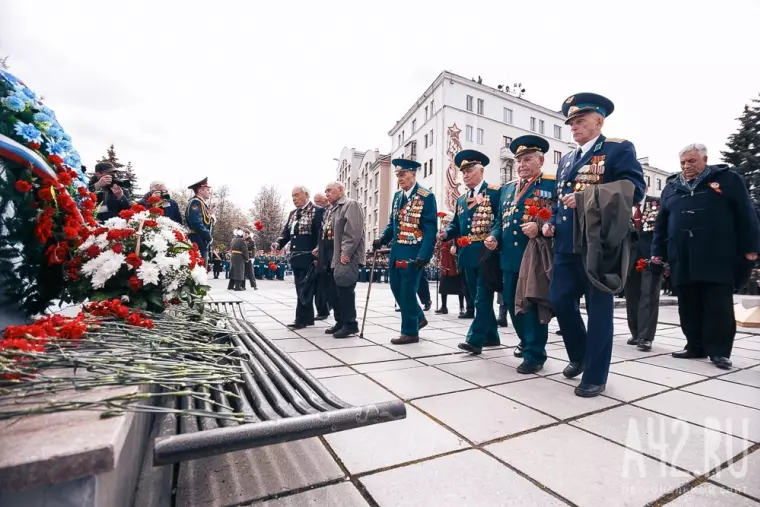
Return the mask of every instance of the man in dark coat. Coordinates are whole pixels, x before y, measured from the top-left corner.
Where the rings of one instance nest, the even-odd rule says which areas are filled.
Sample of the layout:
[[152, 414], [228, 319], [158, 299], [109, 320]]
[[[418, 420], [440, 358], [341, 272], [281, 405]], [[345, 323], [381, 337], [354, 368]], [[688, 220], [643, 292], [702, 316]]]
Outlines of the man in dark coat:
[[[309, 192], [304, 186], [296, 186], [292, 192], [292, 199], [296, 208], [290, 212], [281, 236], [272, 245], [272, 250], [281, 250], [286, 244], [290, 243], [291, 258], [290, 262], [293, 272], [297, 295], [301, 292], [303, 282], [309, 267], [315, 259], [312, 252], [316, 247], [323, 220], [324, 208], [314, 205], [310, 200]], [[291, 329], [301, 329], [315, 324], [313, 298], [306, 305], [298, 298], [297, 303], [295, 321], [287, 326]]]
[[733, 306], [733, 294], [737, 272], [747, 264], [756, 260], [760, 246], [760, 226], [745, 183], [740, 175], [724, 165], [707, 165], [707, 148], [701, 144], [691, 144], [680, 152], [681, 173], [668, 177], [661, 198], [661, 207], [655, 225], [652, 249], [652, 263], [669, 263], [671, 277], [678, 299], [680, 323], [687, 340], [685, 349], [671, 354], [676, 358], [688, 359], [709, 357], [718, 368], [731, 369], [730, 356], [736, 330], [736, 324]]
[[663, 270], [661, 265], [651, 265], [644, 269], [640, 262], [651, 257], [651, 246], [656, 220], [660, 207], [660, 200], [654, 197], [646, 196], [643, 202], [635, 205], [632, 211], [632, 227], [637, 233], [637, 240], [634, 248], [630, 270], [624, 291], [626, 300], [627, 322], [632, 335], [627, 344], [637, 346], [639, 350], [646, 351], [651, 350], [653, 340], [655, 335], [659, 310], [660, 291], [663, 277]]
[[244, 290], [243, 285], [245, 278], [245, 265], [248, 260], [248, 250], [245, 243], [242, 230], [236, 229], [234, 233], [235, 235], [230, 245], [231, 261], [230, 280], [229, 284], [233, 290], [238, 291]]
[[198, 246], [200, 253], [206, 264], [208, 263], [208, 249], [212, 241], [212, 221], [211, 212], [208, 206], [208, 202], [211, 197], [211, 188], [208, 184], [208, 177], [203, 179], [187, 187], [193, 191], [194, 195], [188, 202], [185, 215], [187, 226], [190, 232], [188, 236], [190, 241]]
[[103, 222], [111, 218], [118, 217], [120, 211], [130, 209], [130, 196], [129, 191], [123, 188], [116, 183], [116, 179], [118, 176], [118, 170], [111, 162], [101, 162], [95, 165], [95, 174], [88, 187], [90, 191], [96, 193], [99, 210], [97, 217], [98, 221]]
[[257, 290], [257, 286], [256, 279], [254, 275], [253, 262], [252, 257], [255, 251], [255, 243], [252, 235], [250, 231], [246, 229], [243, 232], [243, 238], [249, 253], [249, 257], [245, 265], [245, 279], [243, 282], [243, 288], [245, 288], [245, 280], [249, 280], [254, 290]]

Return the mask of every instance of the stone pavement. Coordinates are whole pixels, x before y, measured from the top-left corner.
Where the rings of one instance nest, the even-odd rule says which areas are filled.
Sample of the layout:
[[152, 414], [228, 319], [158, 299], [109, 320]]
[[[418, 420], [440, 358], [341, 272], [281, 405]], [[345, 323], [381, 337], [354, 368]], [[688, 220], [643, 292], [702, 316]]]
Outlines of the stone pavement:
[[[226, 292], [226, 280], [212, 281], [214, 299], [245, 299], [246, 317], [322, 381], [326, 387], [351, 404], [363, 404], [400, 398], [407, 403], [407, 419], [210, 459], [196, 468], [202, 472], [180, 481], [177, 506], [235, 505], [348, 507], [357, 506], [478, 506], [547, 505], [610, 506], [760, 506], [760, 334], [741, 328], [734, 347], [732, 371], [719, 370], [706, 361], [673, 359], [669, 354], [686, 343], [678, 324], [677, 307], [663, 307], [652, 352], [645, 353], [625, 344], [629, 336], [622, 308], [616, 310], [613, 363], [605, 395], [589, 400], [572, 394], [576, 382], [560, 375], [568, 357], [553, 320], [546, 366], [538, 375], [519, 375], [512, 348], [519, 342], [510, 327], [500, 329], [503, 347], [487, 349], [478, 359], [457, 350], [471, 321], [457, 319], [457, 302], [449, 308], [455, 313], [439, 317], [431, 310], [419, 344], [395, 346], [388, 341], [398, 334], [400, 315], [394, 311], [393, 298], [387, 284], [374, 284], [364, 336], [338, 340], [323, 333], [330, 319], [294, 333], [284, 326], [293, 320], [295, 295], [292, 283], [263, 281], [258, 291]], [[367, 285], [357, 287], [357, 304], [363, 311]]]

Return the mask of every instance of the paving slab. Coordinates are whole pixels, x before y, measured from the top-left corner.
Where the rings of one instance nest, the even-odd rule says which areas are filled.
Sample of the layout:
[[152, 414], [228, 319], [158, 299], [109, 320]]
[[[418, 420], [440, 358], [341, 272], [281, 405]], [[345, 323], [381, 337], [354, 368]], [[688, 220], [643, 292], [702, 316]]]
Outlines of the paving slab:
[[360, 481], [380, 507], [480, 507], [499, 506], [503, 507], [537, 505], [551, 507], [567, 505], [486, 454], [476, 450], [469, 450], [416, 464], [363, 477]]
[[719, 369], [708, 360], [690, 359], [678, 359], [668, 355], [649, 357], [639, 360], [641, 362], [701, 375], [710, 377], [714, 377], [720, 375], [725, 374], [726, 370]]
[[682, 391], [671, 391], [648, 398], [634, 403], [640, 407], [690, 422], [698, 425], [715, 429], [742, 439], [746, 439], [756, 442], [760, 442], [760, 410], [750, 408]]
[[[621, 401], [628, 402], [668, 390], [668, 387], [625, 376], [609, 373], [605, 391], [603, 395], [610, 398]], [[557, 374], [550, 377], [553, 380], [574, 386], [580, 384], [581, 378], [580, 376], [573, 379], [568, 379], [561, 374]]]
[[469, 447], [467, 443], [411, 406], [407, 404], [407, 417], [402, 420], [326, 435], [325, 439], [350, 473], [355, 474], [371, 471]]
[[630, 361], [612, 365], [609, 371], [619, 374], [674, 388], [682, 386], [707, 379], [705, 376], [681, 371], [668, 368], [635, 361]]
[[299, 352], [290, 354], [290, 356], [306, 369], [326, 367], [341, 366], [343, 365], [338, 361], [324, 352], [319, 350], [313, 351]]
[[683, 390], [709, 397], [714, 398], [744, 406], [760, 409], [760, 389], [753, 387], [727, 382], [721, 379], [715, 379], [683, 388]]
[[641, 359], [647, 357], [656, 356], [664, 354], [669, 354], [674, 351], [682, 349], [681, 347], [666, 345], [658, 342], [654, 342], [651, 351], [641, 351], [633, 346], [625, 344], [614, 344], [612, 348], [612, 355], [618, 357], [629, 360]]
[[313, 337], [309, 337], [307, 340], [317, 347], [324, 350], [329, 350], [343, 348], [359, 347], [372, 346], [374, 342], [356, 337], [350, 337], [341, 339], [337, 339], [323, 333], [321, 336]]
[[339, 398], [346, 402], [356, 406], [383, 402], [397, 400], [398, 398], [363, 375], [355, 374], [353, 375], [341, 376], [323, 379], [321, 383]]
[[594, 412], [620, 403], [615, 400], [601, 396], [592, 398], [582, 398], [575, 395], [571, 386], [545, 378], [537, 378], [488, 388], [499, 394], [556, 418], [562, 420]]
[[760, 503], [742, 496], [710, 483], [703, 483], [667, 504], [668, 507], [760, 507]]
[[439, 344], [433, 341], [421, 340], [417, 343], [404, 345], [398, 345], [388, 344], [387, 347], [409, 357], [415, 358], [445, 354], [452, 352], [450, 348]]
[[348, 482], [338, 484], [319, 488], [289, 496], [256, 504], [256, 507], [368, 507], [369, 505], [352, 483]]
[[406, 400], [426, 396], [459, 391], [475, 388], [474, 384], [467, 382], [434, 367], [424, 366], [425, 367], [379, 372], [369, 373], [368, 375], [397, 395]]
[[402, 360], [397, 360], [373, 363], [360, 364], [353, 367], [356, 371], [364, 374], [369, 373], [376, 372], [389, 371], [420, 367], [425, 365], [412, 359], [400, 359]]
[[341, 376], [348, 375], [353, 375], [357, 373], [350, 368], [343, 366], [335, 367], [313, 369], [308, 372], [317, 379], [321, 379]]
[[757, 449], [756, 451], [744, 457], [711, 477], [710, 480], [717, 482], [732, 489], [754, 498], [760, 501], [760, 453]]
[[760, 370], [755, 370], [751, 369], [749, 370], [742, 370], [720, 377], [721, 380], [737, 383], [753, 387], [760, 388]]
[[414, 401], [413, 404], [476, 444], [508, 436], [555, 423], [554, 419], [484, 389], [468, 391], [432, 397]]
[[567, 425], [560, 425], [510, 439], [506, 441], [488, 446], [485, 449], [561, 496], [580, 506], [622, 506], [641, 507], [678, 488], [693, 479], [690, 475], [663, 464], [634, 451], [629, 450], [603, 439]]
[[319, 350], [315, 346], [305, 339], [301, 338], [295, 338], [293, 339], [284, 339], [278, 340], [277, 345], [284, 351], [289, 353], [298, 352], [310, 351], [315, 350]]
[[377, 345], [370, 345], [372, 346], [332, 349], [328, 352], [340, 361], [349, 365], [387, 361], [404, 359], [406, 357], [399, 353]]
[[462, 352], [458, 353], [453, 352], [449, 349], [450, 354], [428, 357], [418, 358], [418, 361], [427, 365], [438, 365], [462, 362], [477, 360], [480, 359], [476, 356]]
[[440, 365], [438, 367], [442, 370], [480, 386], [488, 386], [512, 382], [522, 381], [531, 378], [535, 378], [537, 375], [527, 375], [518, 373], [515, 368], [488, 360], [483, 360], [479, 361], [471, 361]]
[[323, 483], [343, 477], [343, 473], [324, 446], [317, 438], [241, 451], [185, 462], [180, 467], [177, 490], [177, 505], [184, 507], [219, 507], [254, 501], [258, 499]]
[[687, 422], [651, 412], [631, 405], [624, 405], [604, 412], [579, 419], [569, 424], [614, 441], [631, 449], [698, 475], [702, 475], [721, 465], [750, 447], [753, 443], [726, 434], [691, 424]]

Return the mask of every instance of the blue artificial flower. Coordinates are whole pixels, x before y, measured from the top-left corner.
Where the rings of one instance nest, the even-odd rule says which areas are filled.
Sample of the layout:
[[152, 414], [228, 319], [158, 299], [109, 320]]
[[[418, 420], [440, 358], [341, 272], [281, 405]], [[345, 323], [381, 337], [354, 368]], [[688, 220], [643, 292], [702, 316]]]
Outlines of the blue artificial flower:
[[56, 116], [54, 112], [49, 108], [46, 106], [41, 106], [40, 111], [46, 115], [54, 120], [55, 120]]
[[11, 95], [2, 99], [3, 105], [12, 111], [17, 112], [23, 112], [26, 108], [26, 104], [24, 100], [19, 98], [14, 95]]
[[71, 142], [71, 138], [68, 134], [64, 132], [62, 137], [64, 141], [65, 140]]
[[59, 156], [64, 155], [66, 151], [63, 146], [61, 142], [52, 142], [54, 143], [49, 143], [46, 148], [47, 152], [52, 155], [54, 154]]
[[52, 124], [53, 123], [53, 119], [46, 114], [42, 112], [38, 112], [33, 115], [33, 117], [34, 121], [40, 123]]
[[41, 132], [31, 124], [24, 123], [19, 121], [15, 124], [14, 129], [17, 135], [25, 139], [26, 142], [33, 142], [41, 144], [42, 142]]
[[72, 145], [70, 141], [63, 139], [58, 143], [62, 148], [64, 151], [68, 152], [72, 149]]
[[28, 98], [32, 100], [36, 100], [37, 98], [36, 94], [30, 89], [28, 87], [24, 87], [22, 91]]
[[47, 135], [55, 141], [59, 141], [63, 139], [63, 137], [64, 133], [61, 127], [54, 124], [54, 125], [47, 129]]
[[63, 163], [70, 168], [79, 171], [81, 167], [81, 163], [78, 158], [78, 157], [70, 155], [66, 157], [65, 158]]
[[8, 72], [4, 70], [0, 69], [0, 77], [1, 77], [6, 81], [14, 85], [19, 84], [20, 84], [19, 80], [14, 76]]
[[21, 100], [26, 104], [32, 104], [33, 101], [24, 93], [20, 90], [15, 91], [11, 96], [15, 97]]

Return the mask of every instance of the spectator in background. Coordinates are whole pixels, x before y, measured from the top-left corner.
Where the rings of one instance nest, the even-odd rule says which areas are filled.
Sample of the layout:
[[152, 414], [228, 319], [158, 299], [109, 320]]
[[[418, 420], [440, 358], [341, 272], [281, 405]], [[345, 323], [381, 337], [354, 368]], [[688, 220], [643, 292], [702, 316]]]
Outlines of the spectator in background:
[[111, 162], [101, 162], [95, 165], [95, 174], [88, 186], [90, 191], [95, 193], [97, 197], [97, 205], [100, 207], [97, 216], [97, 220], [102, 222], [114, 217], [118, 217], [120, 211], [130, 209], [130, 196], [129, 192], [116, 182], [118, 175], [118, 170]]
[[326, 209], [328, 208], [330, 204], [324, 194], [320, 193], [316, 193], [313, 200], [316, 205]]
[[150, 184], [150, 188], [149, 192], [145, 194], [143, 199], [138, 203], [146, 207], [150, 207], [147, 203], [147, 199], [151, 197], [151, 196], [160, 198], [161, 202], [156, 205], [164, 210], [164, 215], [179, 224], [183, 224], [182, 216], [178, 205], [176, 201], [172, 199], [167, 187], [164, 182], [159, 181], [155, 181]]

